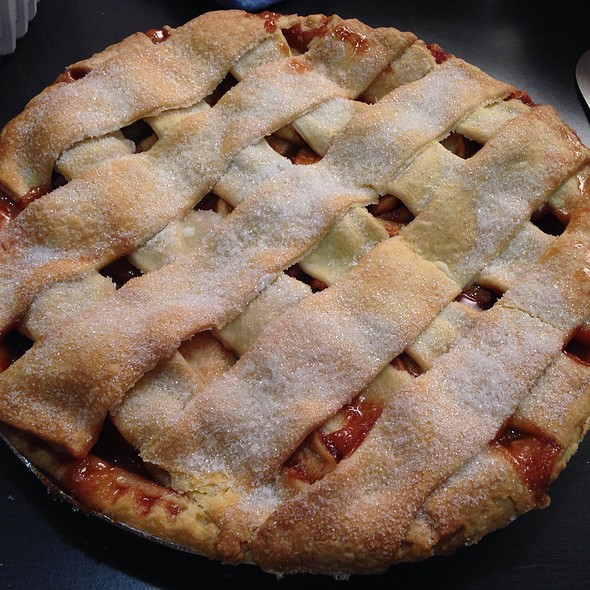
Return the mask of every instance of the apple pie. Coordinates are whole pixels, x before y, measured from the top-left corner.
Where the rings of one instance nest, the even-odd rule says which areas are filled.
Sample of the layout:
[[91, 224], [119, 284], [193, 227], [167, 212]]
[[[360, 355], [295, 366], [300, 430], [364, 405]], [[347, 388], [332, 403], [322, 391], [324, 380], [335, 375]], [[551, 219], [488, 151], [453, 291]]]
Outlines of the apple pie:
[[383, 571], [394, 563], [454, 552], [529, 510], [548, 505], [547, 490], [582, 440], [590, 411], [590, 152], [549, 106], [535, 105], [527, 94], [410, 33], [322, 15], [249, 14], [232, 10], [207, 13], [183, 26], [138, 33], [67, 69], [4, 128], [0, 136], [0, 417], [3, 435], [55, 488], [83, 508], [170, 543], [228, 563], [254, 563], [271, 572], [366, 573]]

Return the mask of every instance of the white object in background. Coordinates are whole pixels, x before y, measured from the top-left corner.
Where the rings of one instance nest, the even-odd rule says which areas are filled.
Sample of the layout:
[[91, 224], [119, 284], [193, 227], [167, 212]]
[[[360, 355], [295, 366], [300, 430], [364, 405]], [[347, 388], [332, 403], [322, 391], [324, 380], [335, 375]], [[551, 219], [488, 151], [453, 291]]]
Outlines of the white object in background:
[[16, 40], [24, 35], [28, 29], [28, 23], [36, 14], [38, 0], [0, 0], [0, 55], [6, 55], [14, 51], [16, 47]]
[[590, 108], [590, 49], [588, 49], [580, 58], [577, 64], [575, 72], [579, 89], [589, 108]]

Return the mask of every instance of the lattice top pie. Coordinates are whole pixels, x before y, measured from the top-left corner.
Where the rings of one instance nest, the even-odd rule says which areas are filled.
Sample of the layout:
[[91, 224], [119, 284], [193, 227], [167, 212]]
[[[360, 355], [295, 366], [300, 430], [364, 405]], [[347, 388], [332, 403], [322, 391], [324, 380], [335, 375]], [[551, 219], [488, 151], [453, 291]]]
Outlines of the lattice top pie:
[[139, 33], [71, 67], [9, 123], [0, 136], [1, 205], [6, 221], [0, 235], [1, 352], [0, 415], [10, 442], [82, 506], [179, 545], [228, 562], [254, 562], [273, 572], [380, 572], [393, 563], [452, 551], [548, 501], [547, 488], [579, 444], [590, 409], [590, 181], [590, 152], [548, 106], [535, 106], [526, 94], [433, 46], [392, 28], [372, 29], [355, 20], [221, 11], [206, 14], [179, 28]]

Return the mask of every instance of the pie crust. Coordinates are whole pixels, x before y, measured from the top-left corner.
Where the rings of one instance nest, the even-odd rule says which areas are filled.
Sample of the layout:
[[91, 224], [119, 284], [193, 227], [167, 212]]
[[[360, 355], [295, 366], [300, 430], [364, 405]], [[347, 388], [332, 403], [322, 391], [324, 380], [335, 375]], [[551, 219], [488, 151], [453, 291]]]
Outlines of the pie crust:
[[590, 152], [549, 106], [534, 105], [528, 95], [411, 34], [333, 17], [223, 11], [206, 13], [180, 28], [138, 33], [69, 68], [0, 133], [0, 213], [7, 219], [0, 233], [0, 333], [0, 416], [4, 437], [58, 489], [83, 508], [163, 540], [228, 563], [252, 562], [272, 572], [370, 573], [384, 571], [393, 563], [453, 552], [529, 510], [548, 505], [547, 489], [577, 448], [590, 416]]

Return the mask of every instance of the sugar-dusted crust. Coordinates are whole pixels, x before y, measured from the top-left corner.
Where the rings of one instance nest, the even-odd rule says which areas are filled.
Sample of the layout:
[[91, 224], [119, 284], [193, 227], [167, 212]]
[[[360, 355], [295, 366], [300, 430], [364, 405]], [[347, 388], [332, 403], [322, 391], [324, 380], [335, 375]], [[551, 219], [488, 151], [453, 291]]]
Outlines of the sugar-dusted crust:
[[[6, 439], [56, 486], [84, 508], [164, 540], [229, 563], [252, 562], [274, 572], [366, 573], [386, 570], [391, 564], [454, 551], [548, 500], [547, 488], [579, 445], [590, 413], [590, 222], [590, 152], [549, 106], [531, 106], [513, 97], [514, 88], [408, 34], [321, 15], [306, 17], [221, 11], [204, 15], [177, 29], [132, 37], [72, 66], [0, 133], [0, 186], [23, 211], [0, 231], [0, 332], [17, 329], [35, 343], [0, 374], [0, 413]], [[130, 264], [135, 278], [117, 286], [107, 277], [113, 262]], [[130, 464], [112, 463], [108, 442], [122, 436]], [[133, 142], [126, 127], [140, 119], [150, 128], [146, 137]], [[480, 290], [488, 290], [484, 312], [465, 305]], [[537, 218], [551, 214], [563, 231], [547, 232]], [[63, 187], [51, 186], [55, 174], [63, 176]]]

